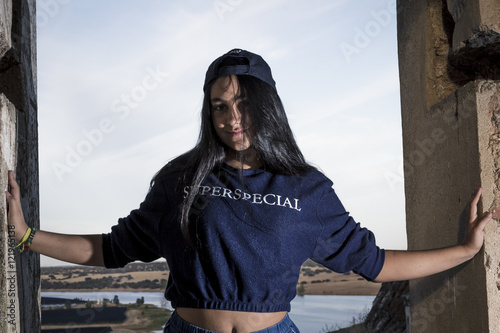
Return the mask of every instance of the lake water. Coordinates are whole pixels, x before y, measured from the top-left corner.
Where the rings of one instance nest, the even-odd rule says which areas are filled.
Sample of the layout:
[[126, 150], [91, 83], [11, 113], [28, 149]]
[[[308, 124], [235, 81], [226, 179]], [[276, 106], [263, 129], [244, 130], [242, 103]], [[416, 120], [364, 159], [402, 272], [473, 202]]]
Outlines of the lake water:
[[[375, 296], [357, 296], [319, 295], [306, 295], [304, 296], [298, 296], [291, 302], [291, 310], [289, 314], [291, 318], [296, 324], [302, 333], [317, 333], [324, 332], [334, 326], [345, 327], [349, 325], [353, 318], [357, 319], [359, 315], [368, 311], [371, 307]], [[84, 300], [97, 300], [107, 298], [112, 300], [116, 294], [122, 304], [135, 303], [137, 299], [143, 296], [146, 304], [151, 304], [168, 309], [173, 310], [169, 302], [164, 299], [163, 293], [159, 292], [41, 292], [42, 297], [57, 297], [71, 299], [78, 298]]]

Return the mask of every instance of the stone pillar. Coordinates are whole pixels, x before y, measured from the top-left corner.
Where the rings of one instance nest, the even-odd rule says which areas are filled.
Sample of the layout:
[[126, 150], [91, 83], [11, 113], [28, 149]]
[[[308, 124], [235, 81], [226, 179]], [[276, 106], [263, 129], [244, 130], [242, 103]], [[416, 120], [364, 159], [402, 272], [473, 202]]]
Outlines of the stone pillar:
[[[405, 178], [408, 248], [414, 250], [443, 247], [458, 244], [463, 240], [466, 228], [466, 206], [476, 186], [483, 186], [483, 197], [478, 208], [485, 212], [500, 202], [500, 28], [500, 0], [398, 0], [398, 34]], [[500, 220], [494, 219], [487, 228], [484, 248], [473, 260], [446, 272], [410, 282], [411, 333], [426, 332], [500, 332], [500, 295], [498, 278], [500, 271]]]
[[0, 243], [0, 266], [2, 267], [0, 275], [0, 332], [40, 332], [40, 283], [39, 256], [33, 252], [20, 253], [14, 248], [16, 244], [12, 237], [12, 231], [7, 224], [4, 192], [8, 187], [7, 170], [14, 169], [20, 185], [23, 209], [25, 218], [29, 226], [39, 228], [38, 191], [38, 151], [36, 83], [36, 63], [35, 0], [0, 0], [0, 188]]

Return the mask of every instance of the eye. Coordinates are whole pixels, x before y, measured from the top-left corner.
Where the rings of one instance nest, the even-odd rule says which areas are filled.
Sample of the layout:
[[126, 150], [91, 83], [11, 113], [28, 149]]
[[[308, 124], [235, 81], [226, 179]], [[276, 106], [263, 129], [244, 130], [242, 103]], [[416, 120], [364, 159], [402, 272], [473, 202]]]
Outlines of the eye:
[[247, 111], [249, 107], [249, 105], [248, 101], [244, 100], [240, 100], [242, 101], [238, 102], [238, 109]]
[[212, 111], [217, 112], [224, 112], [227, 108], [227, 106], [223, 104], [219, 104], [215, 105], [212, 105]]

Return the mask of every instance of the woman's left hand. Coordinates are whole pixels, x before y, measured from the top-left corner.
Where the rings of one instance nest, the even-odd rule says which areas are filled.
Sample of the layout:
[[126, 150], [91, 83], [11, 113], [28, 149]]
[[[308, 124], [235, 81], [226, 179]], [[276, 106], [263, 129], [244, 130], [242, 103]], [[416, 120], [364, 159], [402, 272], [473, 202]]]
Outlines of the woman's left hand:
[[381, 271], [375, 280], [377, 282], [382, 282], [406, 280], [424, 277], [444, 271], [463, 263], [468, 260], [472, 259], [479, 251], [483, 245], [484, 239], [484, 231], [485, 227], [492, 217], [492, 214], [488, 212], [479, 217], [477, 213], [477, 205], [483, 191], [479, 188], [468, 204], [467, 211], [468, 220], [467, 233], [465, 240], [462, 244], [443, 248], [427, 250], [413, 251], [402, 251], [386, 250], [384, 265]]
[[484, 230], [487, 224], [492, 218], [492, 212], [485, 212], [479, 217], [477, 211], [477, 205], [482, 193], [482, 189], [479, 187], [476, 192], [471, 199], [468, 205], [468, 222], [466, 238], [462, 244], [467, 252], [471, 258], [480, 250], [483, 245], [484, 239]]

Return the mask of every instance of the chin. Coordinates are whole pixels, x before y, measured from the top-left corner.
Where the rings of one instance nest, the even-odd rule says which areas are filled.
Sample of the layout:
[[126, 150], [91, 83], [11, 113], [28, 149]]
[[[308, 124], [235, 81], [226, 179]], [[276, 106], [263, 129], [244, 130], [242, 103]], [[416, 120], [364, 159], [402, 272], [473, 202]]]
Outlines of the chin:
[[232, 148], [232, 149], [236, 151], [237, 152], [244, 152], [250, 149], [252, 147], [249, 145], [239, 145]]
[[249, 149], [252, 146], [249, 144], [245, 144], [233, 143], [229, 145], [226, 144], [227, 148], [234, 151], [239, 152], [243, 152]]

